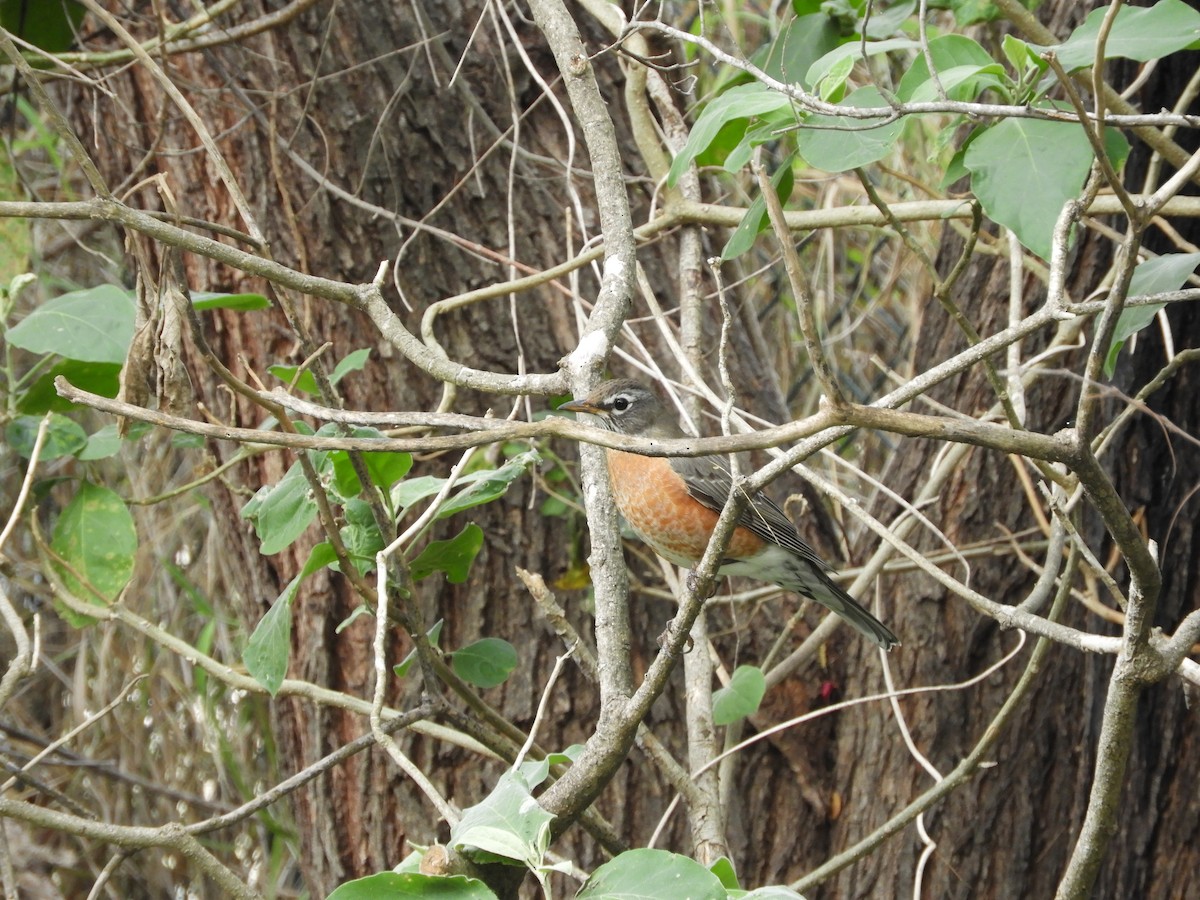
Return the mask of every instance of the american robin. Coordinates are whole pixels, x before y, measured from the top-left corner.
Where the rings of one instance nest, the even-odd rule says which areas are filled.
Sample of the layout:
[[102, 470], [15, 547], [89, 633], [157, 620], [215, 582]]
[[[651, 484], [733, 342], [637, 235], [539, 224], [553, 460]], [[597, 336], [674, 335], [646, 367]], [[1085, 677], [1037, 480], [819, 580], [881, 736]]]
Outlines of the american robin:
[[[734, 484], [727, 463], [721, 456], [664, 458], [608, 449], [606, 455], [615, 501], [631, 527], [657, 554], [678, 565], [693, 569], [702, 556]], [[813, 600], [835, 612], [885, 650], [901, 643], [893, 633], [825, 574], [831, 570], [799, 536], [778, 505], [761, 492], [754, 495], [733, 532], [719, 574], [747, 576], [773, 583]], [[605, 381], [585, 398], [568, 401], [558, 409], [595, 415], [606, 429], [633, 436], [663, 439], [684, 438], [674, 415], [651, 389], [631, 379]]]

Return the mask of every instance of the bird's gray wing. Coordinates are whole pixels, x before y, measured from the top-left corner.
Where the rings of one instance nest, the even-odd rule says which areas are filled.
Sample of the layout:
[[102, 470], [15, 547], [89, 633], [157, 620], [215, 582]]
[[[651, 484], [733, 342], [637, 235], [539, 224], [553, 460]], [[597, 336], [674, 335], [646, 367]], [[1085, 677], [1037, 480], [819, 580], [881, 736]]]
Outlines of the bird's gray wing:
[[[779, 506], [764, 493], [760, 492], [752, 496], [750, 504], [739, 519], [739, 523], [764, 540], [791, 551], [823, 571], [831, 571], [831, 567], [818, 556], [813, 549], [800, 538], [795, 528]], [[683, 479], [691, 496], [710, 509], [720, 513], [733, 488], [733, 480], [724, 458], [713, 456], [692, 458], [679, 457], [670, 459], [670, 465]]]

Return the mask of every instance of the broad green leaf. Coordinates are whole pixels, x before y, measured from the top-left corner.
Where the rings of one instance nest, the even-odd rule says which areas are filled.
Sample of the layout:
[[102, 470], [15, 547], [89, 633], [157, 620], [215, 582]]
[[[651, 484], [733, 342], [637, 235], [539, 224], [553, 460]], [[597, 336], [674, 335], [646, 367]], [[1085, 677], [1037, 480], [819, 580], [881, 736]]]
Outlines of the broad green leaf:
[[[58, 413], [50, 413], [50, 421], [39, 459], [44, 462], [79, 453], [87, 444], [87, 434], [78, 423]], [[5, 432], [6, 442], [20, 457], [30, 459], [43, 416], [22, 415], [14, 418], [8, 425]]]
[[248, 642], [242, 656], [243, 661], [249, 674], [273, 696], [277, 693], [285, 677], [290, 653], [291, 615], [291, 604], [303, 576], [297, 575], [286, 587], [257, 625]]
[[905, 2], [893, 2], [885, 5], [875, 4], [870, 18], [866, 23], [866, 36], [873, 41], [888, 38], [897, 33], [916, 7], [916, 0], [905, 0]]
[[435, 898], [439, 900], [496, 900], [496, 896], [483, 882], [464, 876], [440, 876], [411, 873], [383, 872], [344, 883], [327, 896], [327, 900], [401, 900], [425, 898]]
[[[815, 90], [826, 76], [840, 60], [849, 56], [856, 62], [864, 58], [863, 53], [864, 47], [859, 41], [852, 41], [837, 47], [813, 63], [806, 75], [804, 82]], [[895, 50], [909, 50], [919, 48], [920, 44], [910, 39], [899, 38], [880, 41], [867, 41], [865, 48], [865, 56], [870, 57]]]
[[1044, 72], [1048, 65], [1047, 61], [1040, 57], [1029, 44], [1010, 34], [1005, 34], [1002, 43], [1002, 50], [1018, 76], [1032, 67]]
[[[871, 127], [871, 120], [813, 115], [806, 119], [796, 136], [798, 152], [805, 161], [814, 167], [831, 172], [845, 171], [877, 161], [889, 153], [901, 133], [903, 122], [899, 120]], [[876, 87], [868, 86], [855, 91], [838, 105], [842, 107], [887, 109], [888, 105]]]
[[856, 61], [853, 56], [845, 55], [838, 60], [825, 75], [817, 87], [818, 94], [821, 100], [828, 102], [837, 103], [844, 99], [846, 83], [853, 71]]
[[761, 887], [747, 893], [738, 895], [740, 900], [805, 900], [804, 896], [783, 885]]
[[[1142, 262], [1136, 268], [1129, 287], [1128, 297], [1179, 290], [1200, 264], [1200, 253], [1168, 254]], [[1150, 324], [1165, 304], [1154, 304], [1124, 309], [1117, 321], [1104, 367], [1105, 377], [1112, 377], [1121, 350], [1128, 338]]]
[[[319, 390], [315, 378], [309, 370], [305, 370], [296, 378], [299, 366], [273, 365], [267, 369], [279, 379], [289, 384], [295, 379], [297, 389], [312, 395], [319, 395]], [[360, 349], [349, 354], [337, 364], [329, 377], [331, 384], [335, 385], [352, 371], [362, 370], [370, 355], [370, 349]]]
[[790, 108], [791, 99], [756, 82], [731, 88], [709, 103], [696, 121], [683, 148], [673, 162], [668, 178], [668, 183], [673, 186], [686, 168], [698, 154], [709, 146], [723, 126], [736, 119], [750, 118], [783, 108]]
[[[364, 451], [362, 455], [372, 483], [386, 490], [406, 475], [412, 467], [412, 455], [404, 452]], [[347, 451], [332, 451], [330, 457], [334, 472], [334, 487], [341, 497], [354, 497], [361, 492], [362, 488]], [[378, 429], [368, 427], [354, 427], [351, 433], [355, 438], [386, 438]]]
[[[1003, 70], [979, 43], [962, 35], [950, 34], [935, 38], [929, 42], [929, 52], [941, 83], [951, 100], [971, 101], [985, 87], [1002, 85]], [[917, 54], [901, 79], [896, 91], [897, 97], [904, 102], [925, 102], [938, 98], [936, 87], [930, 76], [925, 54]]]
[[[74, 497], [60, 515], [55, 525], [50, 547], [83, 581], [65, 568], [59, 568], [59, 575], [70, 593], [81, 600], [98, 605], [103, 603], [86, 584], [95, 589], [107, 602], [115, 601], [132, 576], [137, 545], [137, 534], [133, 519], [121, 497], [107, 488], [83, 481]], [[67, 620], [78, 627], [88, 623], [88, 619], [63, 611]]]
[[290, 651], [291, 606], [301, 584], [305, 579], [331, 562], [336, 557], [329, 543], [321, 543], [314, 547], [301, 570], [287, 585], [257, 625], [248, 642], [242, 658], [249, 674], [274, 696], [285, 678]]
[[364, 500], [352, 498], [344, 503], [346, 524], [339, 529], [339, 533], [352, 562], [360, 575], [365, 575], [375, 570], [376, 564], [376, 555], [385, 545], [370, 507]]
[[461, 678], [471, 684], [484, 688], [494, 687], [504, 682], [518, 664], [518, 657], [515, 648], [508, 642], [498, 638], [483, 638], [454, 652], [451, 658], [452, 669]]
[[810, 15], [798, 15], [781, 30], [773, 42], [766, 49], [762, 59], [755, 61], [765, 73], [772, 77], [789, 84], [801, 82], [814, 62], [838, 46], [842, 42], [839, 32], [828, 16], [818, 12]]
[[[1093, 160], [1092, 148], [1082, 130], [1075, 124], [1026, 119], [1008, 119], [977, 134], [964, 154], [963, 164], [972, 174], [971, 185], [988, 216], [1016, 233], [1022, 244], [1045, 259], [1049, 259], [1053, 229], [1064, 203], [1078, 196]], [[1115, 132], [1106, 133], [1110, 156], [1124, 158], [1123, 138], [1112, 141]]]
[[726, 172], [736, 173], [748, 164], [756, 147], [763, 144], [778, 141], [782, 130], [790, 128], [796, 124], [796, 117], [792, 110], [788, 109], [766, 114], [757, 118], [757, 124], [745, 128], [740, 141], [725, 156], [722, 165]]
[[709, 870], [718, 877], [724, 887], [728, 890], [740, 890], [740, 884], [737, 877], [736, 870], [731, 860], [724, 856], [722, 856], [717, 859], [709, 866]]
[[735, 670], [728, 685], [713, 693], [713, 719], [715, 724], [723, 726], [751, 715], [757, 711], [766, 690], [765, 676], [758, 667], [743, 665]]
[[134, 303], [128, 292], [113, 285], [102, 285], [89, 289], [65, 294], [39, 306], [6, 333], [8, 343], [35, 353], [55, 353], [68, 358], [92, 362], [123, 363], [134, 332]]
[[494, 790], [479, 804], [465, 811], [459, 823], [451, 829], [451, 845], [476, 861], [509, 861], [534, 867], [540, 865], [549, 844], [551, 822], [554, 816], [542, 808], [532, 796], [530, 786], [521, 774], [510, 770], [501, 776]]
[[295, 463], [278, 483], [261, 487], [255, 495], [243, 507], [240, 514], [254, 523], [256, 533], [261, 541], [260, 552], [264, 555], [271, 555], [282, 551], [300, 537], [317, 516], [317, 504], [299, 463]]
[[437, 571], [445, 572], [449, 583], [458, 584], [466, 581], [470, 567], [483, 545], [483, 530], [473, 523], [469, 523], [452, 539], [430, 542], [410, 564], [411, 577], [414, 582], [420, 581]]
[[468, 487], [451, 498], [438, 513], [438, 518], [445, 518], [457, 513], [494, 500], [506, 493], [510, 485], [530, 467], [536, 465], [540, 458], [536, 450], [529, 450], [511, 459], [498, 469], [475, 472], [469, 476], [472, 483]]
[[75, 44], [75, 37], [85, 14], [85, 8], [76, 0], [0, 0], [0, 24], [6, 30], [33, 45], [53, 54], [69, 50]]
[[[992, 0], [949, 0], [948, 4], [943, 2], [936, 5], [948, 6], [953, 12], [955, 20], [960, 27], [964, 27], [985, 22], [991, 22], [1003, 18], [1003, 14]], [[1028, 9], [1034, 9], [1042, 0], [1021, 0], [1021, 4]], [[934, 8], [935, 4], [930, 4], [930, 9]]]
[[115, 424], [109, 424], [88, 436], [86, 445], [78, 454], [78, 458], [85, 461], [109, 458], [116, 455], [119, 451], [122, 441]]
[[[1123, 6], [1118, 12], [1105, 45], [1105, 58], [1127, 58], [1143, 62], [1161, 58], [1186, 48], [1200, 39], [1200, 14], [1181, 0], [1160, 0], [1151, 7]], [[1102, 7], [1092, 11], [1064, 43], [1052, 48], [1066, 72], [1093, 65], [1095, 59], [1097, 38], [1108, 7]]]
[[62, 359], [44, 373], [26, 390], [18, 396], [18, 408], [21, 413], [39, 414], [49, 411], [62, 412], [82, 408], [79, 404], [75, 404], [58, 395], [54, 385], [55, 378], [61, 376], [78, 388], [107, 397], [116, 397], [119, 387], [120, 364], [89, 362], [70, 359]]
[[[760, 193], [749, 207], [722, 250], [721, 260], [729, 261], [748, 251], [753, 245], [758, 235], [769, 226], [769, 218], [764, 197]], [[785, 204], [790, 197], [794, 186], [793, 154], [788, 157], [771, 177], [771, 183], [774, 187], [781, 203]]]
[[[405, 677], [412, 666], [417, 660], [417, 652], [415, 648], [406, 655], [402, 661], [393, 667], [394, 674], [399, 678]], [[440, 636], [444, 623], [444, 619], [440, 619], [425, 633], [432, 647], [437, 647]]]
[[596, 869], [576, 895], [576, 900], [644, 900], [648, 898], [688, 898], [692, 900], [727, 900], [727, 893], [719, 878], [694, 860], [681, 855], [654, 849], [640, 849], [625, 852]]
[[192, 292], [191, 297], [193, 307], [198, 311], [214, 309], [227, 309], [237, 311], [251, 311], [271, 307], [270, 300], [261, 294], [249, 293], [242, 293], [232, 294], [209, 292]]

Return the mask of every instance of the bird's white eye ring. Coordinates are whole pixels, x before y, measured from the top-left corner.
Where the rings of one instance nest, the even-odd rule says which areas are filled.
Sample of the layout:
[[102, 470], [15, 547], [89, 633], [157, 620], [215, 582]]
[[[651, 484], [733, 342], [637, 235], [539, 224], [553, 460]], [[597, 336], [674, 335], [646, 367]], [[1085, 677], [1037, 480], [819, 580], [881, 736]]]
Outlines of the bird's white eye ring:
[[631, 401], [626, 396], [619, 396], [614, 399], [612, 404], [613, 408], [616, 412], [623, 412], [629, 408]]

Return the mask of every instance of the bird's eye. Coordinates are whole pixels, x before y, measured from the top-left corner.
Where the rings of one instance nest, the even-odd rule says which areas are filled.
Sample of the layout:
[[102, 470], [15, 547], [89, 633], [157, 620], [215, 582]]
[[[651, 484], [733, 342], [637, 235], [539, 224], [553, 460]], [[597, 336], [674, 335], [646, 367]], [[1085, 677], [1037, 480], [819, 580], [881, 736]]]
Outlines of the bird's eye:
[[615, 412], [623, 412], [628, 409], [631, 401], [626, 396], [619, 396], [613, 399], [612, 406]]

